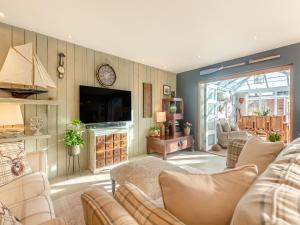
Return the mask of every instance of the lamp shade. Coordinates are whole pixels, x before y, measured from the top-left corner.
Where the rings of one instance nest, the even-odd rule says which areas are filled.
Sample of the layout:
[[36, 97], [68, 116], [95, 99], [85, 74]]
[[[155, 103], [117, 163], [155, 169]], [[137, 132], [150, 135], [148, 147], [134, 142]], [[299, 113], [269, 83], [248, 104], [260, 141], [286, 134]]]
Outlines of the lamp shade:
[[21, 110], [19, 104], [1, 103], [0, 106], [0, 126], [11, 125], [19, 125], [24, 124], [22, 115]]
[[166, 112], [158, 112], [156, 113], [157, 119], [156, 121], [159, 122], [157, 123], [164, 122], [166, 121]]

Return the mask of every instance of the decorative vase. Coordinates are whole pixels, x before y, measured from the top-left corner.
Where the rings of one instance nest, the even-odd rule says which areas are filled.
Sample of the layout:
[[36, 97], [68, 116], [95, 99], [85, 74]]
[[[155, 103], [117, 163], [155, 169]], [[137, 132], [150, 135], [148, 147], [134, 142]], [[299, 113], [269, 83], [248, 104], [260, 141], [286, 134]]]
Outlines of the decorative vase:
[[177, 107], [175, 102], [171, 102], [170, 105], [170, 113], [175, 114], [177, 111]]
[[76, 145], [74, 146], [68, 147], [68, 155], [71, 156], [75, 156], [80, 154], [80, 145]]
[[189, 127], [185, 127], [187, 128], [184, 128], [184, 134], [185, 136], [189, 136], [190, 134], [191, 129]]

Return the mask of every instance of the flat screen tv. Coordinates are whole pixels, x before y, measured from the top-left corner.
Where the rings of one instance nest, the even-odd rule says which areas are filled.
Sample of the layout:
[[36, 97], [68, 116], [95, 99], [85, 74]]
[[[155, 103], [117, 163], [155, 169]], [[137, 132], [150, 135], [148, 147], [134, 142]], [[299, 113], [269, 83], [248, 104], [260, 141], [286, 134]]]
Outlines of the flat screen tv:
[[80, 119], [83, 123], [87, 124], [91, 124], [107, 122], [118, 122], [131, 121], [131, 92], [129, 91], [111, 89], [105, 88], [101, 88], [85, 86], [80, 86]]

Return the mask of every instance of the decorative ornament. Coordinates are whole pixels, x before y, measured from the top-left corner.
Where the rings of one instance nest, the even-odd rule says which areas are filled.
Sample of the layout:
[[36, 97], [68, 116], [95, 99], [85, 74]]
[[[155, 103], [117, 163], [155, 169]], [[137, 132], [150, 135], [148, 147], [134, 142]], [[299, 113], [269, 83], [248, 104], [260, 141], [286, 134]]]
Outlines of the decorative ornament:
[[57, 70], [59, 74], [58, 73], [58, 78], [63, 79], [64, 77], [65, 70], [63, 66], [64, 66], [64, 62], [63, 60], [65, 56], [65, 55], [64, 53], [60, 53], [58, 54], [59, 58], [59, 67], [58, 65]]
[[30, 119], [30, 128], [33, 132], [33, 135], [40, 135], [43, 134], [39, 131], [43, 128], [43, 119], [39, 117], [34, 117]]
[[116, 75], [115, 71], [112, 66], [111, 66], [108, 64], [104, 64], [100, 66], [96, 72], [96, 77], [101, 86], [111, 86], [115, 83], [116, 79]]
[[244, 98], [239, 98], [239, 103], [242, 104], [244, 103]]

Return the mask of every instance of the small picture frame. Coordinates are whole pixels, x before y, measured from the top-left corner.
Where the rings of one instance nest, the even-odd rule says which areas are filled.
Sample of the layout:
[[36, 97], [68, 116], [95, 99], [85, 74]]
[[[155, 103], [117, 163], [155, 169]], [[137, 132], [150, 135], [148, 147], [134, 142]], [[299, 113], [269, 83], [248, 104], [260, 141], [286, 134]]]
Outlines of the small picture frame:
[[171, 92], [171, 86], [167, 85], [163, 85], [163, 95], [165, 95], [170, 96]]

